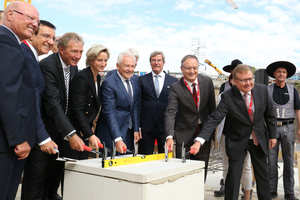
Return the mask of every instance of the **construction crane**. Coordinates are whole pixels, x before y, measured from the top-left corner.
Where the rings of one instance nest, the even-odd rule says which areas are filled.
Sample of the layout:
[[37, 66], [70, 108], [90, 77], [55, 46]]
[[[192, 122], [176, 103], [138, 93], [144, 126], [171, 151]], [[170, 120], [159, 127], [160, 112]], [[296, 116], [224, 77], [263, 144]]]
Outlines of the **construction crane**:
[[216, 66], [211, 63], [212, 62], [207, 59], [205, 59], [205, 63], [206, 63], [214, 68], [219, 74], [220, 75], [224, 74], [216, 67]]
[[238, 8], [235, 3], [231, 0], [226, 0], [234, 9], [238, 9]]
[[[4, 10], [6, 8], [7, 4], [12, 2], [16, 0], [5, 0], [4, 3]], [[31, 4], [31, 0], [17, 0], [19, 1], [26, 2]]]

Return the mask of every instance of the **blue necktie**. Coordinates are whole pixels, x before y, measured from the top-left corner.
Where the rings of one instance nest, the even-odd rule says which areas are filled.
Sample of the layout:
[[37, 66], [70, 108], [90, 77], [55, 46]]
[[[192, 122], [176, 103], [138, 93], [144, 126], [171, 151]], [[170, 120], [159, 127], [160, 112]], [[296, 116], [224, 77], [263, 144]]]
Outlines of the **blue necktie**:
[[157, 98], [159, 97], [159, 83], [158, 79], [159, 75], [155, 74], [157, 75], [154, 75], [155, 79], [154, 86], [155, 86], [155, 90]]

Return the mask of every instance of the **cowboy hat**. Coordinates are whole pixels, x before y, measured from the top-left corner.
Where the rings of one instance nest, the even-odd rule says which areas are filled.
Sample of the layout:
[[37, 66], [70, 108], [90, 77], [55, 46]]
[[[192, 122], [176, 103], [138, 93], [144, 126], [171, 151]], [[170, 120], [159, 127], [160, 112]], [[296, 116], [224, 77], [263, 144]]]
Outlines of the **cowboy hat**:
[[282, 67], [286, 69], [287, 71], [287, 78], [288, 78], [294, 75], [296, 71], [296, 69], [295, 65], [287, 61], [278, 61], [271, 63], [266, 69], [266, 73], [271, 77], [275, 78], [273, 73], [278, 67]]
[[232, 61], [231, 64], [231, 65], [224, 66], [223, 69], [225, 72], [229, 72], [230, 74], [231, 70], [232, 70], [239, 64], [243, 64], [240, 60], [236, 59]]

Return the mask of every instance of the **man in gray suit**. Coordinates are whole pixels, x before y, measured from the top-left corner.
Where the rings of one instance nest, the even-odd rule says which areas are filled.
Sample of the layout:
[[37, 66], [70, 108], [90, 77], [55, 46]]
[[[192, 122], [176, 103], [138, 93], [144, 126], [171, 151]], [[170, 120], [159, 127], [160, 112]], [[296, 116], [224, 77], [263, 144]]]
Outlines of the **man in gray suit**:
[[274, 108], [271, 99], [269, 98], [266, 86], [261, 84], [254, 84], [253, 74], [249, 66], [240, 64], [233, 70], [233, 80], [235, 85], [230, 89], [226, 91], [222, 94], [221, 100], [213, 114], [211, 115], [198, 136], [200, 137], [200, 142], [196, 142], [191, 148], [195, 148], [197, 153], [199, 148], [209, 140], [212, 132], [225, 116], [228, 122], [225, 133], [226, 137], [225, 145], [229, 163], [229, 168], [225, 184], [225, 200], [237, 200], [239, 195], [239, 190], [244, 160], [248, 150], [250, 153], [256, 179], [258, 199], [263, 200], [271, 200], [267, 159], [268, 149], [274, 147], [276, 143], [276, 119], [274, 115]]
[[[168, 98], [168, 105], [165, 114], [165, 131], [167, 139], [166, 146], [171, 148], [172, 151], [174, 143], [173, 139], [175, 136], [176, 144], [176, 155], [179, 159], [181, 156], [181, 146], [183, 142], [188, 150], [194, 144], [196, 137], [209, 116], [214, 110], [216, 106], [213, 82], [208, 76], [198, 75], [198, 69], [199, 63], [197, 57], [193, 55], [186, 55], [181, 61], [181, 70], [184, 76], [177, 82], [171, 85]], [[190, 159], [205, 161], [206, 174], [207, 170], [210, 150], [210, 137], [207, 142], [201, 148], [201, 152], [190, 156]], [[214, 133], [213, 129], [210, 133]], [[173, 132], [175, 127], [175, 133]]]

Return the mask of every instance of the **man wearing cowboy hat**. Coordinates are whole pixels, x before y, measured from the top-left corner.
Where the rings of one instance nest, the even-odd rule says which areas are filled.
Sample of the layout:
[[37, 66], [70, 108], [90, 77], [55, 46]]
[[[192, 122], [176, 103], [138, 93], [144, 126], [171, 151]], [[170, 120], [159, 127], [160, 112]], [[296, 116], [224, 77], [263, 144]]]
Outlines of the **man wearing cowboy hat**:
[[[286, 83], [286, 79], [290, 77], [295, 73], [296, 69], [295, 65], [289, 62], [285, 61], [276, 61], [278, 62], [271, 63], [266, 69], [267, 74], [275, 79], [275, 83], [268, 86], [268, 91], [269, 95], [273, 101], [275, 109], [275, 113], [277, 120], [277, 131], [276, 133], [277, 143], [275, 147], [269, 151], [269, 161], [270, 187], [271, 195], [272, 199], [278, 196], [277, 192], [278, 178], [278, 170], [277, 166], [278, 158], [279, 142], [281, 143], [281, 147], [284, 164], [283, 178], [284, 186], [284, 190], [285, 194], [284, 199], [295, 200], [299, 200], [294, 195], [294, 171], [293, 167], [295, 134], [294, 125], [294, 121], [295, 117], [297, 118], [298, 126], [300, 126], [300, 106], [299, 95], [296, 89], [291, 85]], [[298, 127], [297, 135], [297, 139], [300, 140], [300, 130]]]

